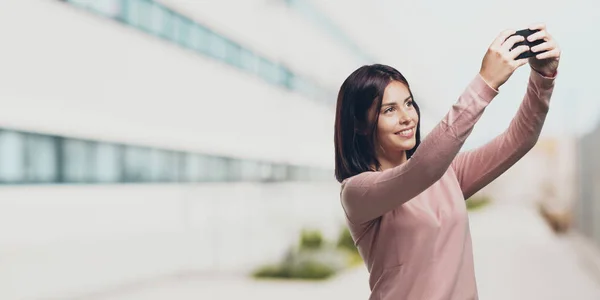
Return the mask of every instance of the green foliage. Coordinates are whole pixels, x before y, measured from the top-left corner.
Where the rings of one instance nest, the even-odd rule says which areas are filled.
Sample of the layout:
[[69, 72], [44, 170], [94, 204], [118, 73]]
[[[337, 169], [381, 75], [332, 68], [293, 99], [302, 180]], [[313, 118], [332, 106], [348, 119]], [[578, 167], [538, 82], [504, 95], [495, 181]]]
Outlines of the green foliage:
[[285, 264], [265, 266], [254, 273], [254, 276], [258, 278], [277, 278], [294, 279], [317, 280], [327, 279], [336, 273], [332, 267], [317, 261], [306, 261], [298, 264]]
[[344, 228], [341, 232], [338, 238], [337, 245], [338, 248], [345, 249], [352, 251], [357, 251], [357, 249], [351, 236], [350, 232], [348, 228]]
[[479, 196], [473, 196], [466, 200], [466, 202], [467, 210], [472, 211], [480, 209], [491, 203], [491, 199], [489, 196], [481, 195]]
[[363, 262], [362, 258], [359, 253], [357, 248], [355, 245], [350, 232], [346, 226], [340, 233], [337, 243], [336, 247], [347, 255], [347, 261], [350, 266], [355, 266], [360, 264]]
[[305, 229], [301, 231], [300, 242], [300, 249], [310, 249], [315, 250], [321, 248], [323, 245], [323, 237], [320, 231], [316, 230], [309, 230]]
[[362, 263], [362, 260], [347, 228], [344, 228], [336, 241], [328, 242], [324, 239], [322, 234], [319, 230], [311, 229], [303, 229], [300, 234], [299, 239], [299, 245], [291, 247], [285, 256], [278, 264], [274, 264], [263, 266], [253, 273], [253, 277], [260, 278], [300, 279], [307, 280], [319, 280], [326, 279], [334, 275], [342, 269]]

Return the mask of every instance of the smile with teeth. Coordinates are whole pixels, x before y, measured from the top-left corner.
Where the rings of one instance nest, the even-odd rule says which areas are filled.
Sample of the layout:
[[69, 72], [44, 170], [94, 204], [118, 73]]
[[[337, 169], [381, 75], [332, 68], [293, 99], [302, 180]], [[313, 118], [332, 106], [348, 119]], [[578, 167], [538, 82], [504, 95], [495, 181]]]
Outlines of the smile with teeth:
[[413, 133], [413, 128], [409, 128], [411, 129], [408, 129], [401, 131], [395, 134], [398, 135], [406, 137], [410, 137]]

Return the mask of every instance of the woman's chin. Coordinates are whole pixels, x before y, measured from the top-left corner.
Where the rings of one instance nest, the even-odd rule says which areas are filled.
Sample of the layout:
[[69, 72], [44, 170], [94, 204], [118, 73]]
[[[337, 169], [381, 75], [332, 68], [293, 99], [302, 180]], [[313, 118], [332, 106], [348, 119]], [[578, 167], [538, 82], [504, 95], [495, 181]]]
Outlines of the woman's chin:
[[396, 147], [397, 149], [402, 151], [406, 151], [410, 150], [414, 148], [416, 144], [417, 143], [413, 140], [414, 141], [408, 141], [397, 144]]

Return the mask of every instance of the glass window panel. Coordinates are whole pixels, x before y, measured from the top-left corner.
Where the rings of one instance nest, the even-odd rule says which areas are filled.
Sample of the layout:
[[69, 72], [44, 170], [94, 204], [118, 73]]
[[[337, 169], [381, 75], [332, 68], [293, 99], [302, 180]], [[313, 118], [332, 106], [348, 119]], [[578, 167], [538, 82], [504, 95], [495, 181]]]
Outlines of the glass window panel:
[[282, 181], [286, 180], [287, 170], [285, 165], [281, 164], [274, 164], [273, 166], [272, 164], [273, 180], [278, 181]]
[[208, 160], [206, 172], [208, 175], [208, 181], [219, 182], [223, 181], [227, 181], [230, 179], [229, 174], [229, 164], [230, 160], [222, 157], [218, 157], [212, 156], [214, 157], [208, 157]]
[[158, 182], [171, 182], [177, 180], [177, 157], [175, 152], [174, 152], [155, 149], [151, 151], [151, 162], [150, 171], [151, 181]]
[[67, 0], [66, 2], [74, 4], [74, 5], [87, 8], [93, 1], [94, 0]]
[[[122, 0], [94, 0], [92, 1], [88, 1], [88, 7], [93, 11], [97, 13], [111, 18], [115, 18], [119, 16], [121, 12], [121, 6]], [[82, 2], [81, 0], [77, 2]]]
[[245, 180], [243, 176], [244, 161], [243, 161], [239, 159], [230, 159], [228, 169], [228, 180], [231, 181], [240, 181]]
[[153, 18], [152, 9], [155, 4], [142, 0], [138, 0], [137, 3], [137, 9], [139, 10], [138, 19], [138, 26], [143, 29], [148, 30], [146, 31], [153, 32], [152, 29]]
[[200, 175], [201, 170], [200, 169], [200, 159], [198, 155], [190, 153], [186, 153], [184, 161], [183, 166], [183, 181], [190, 182], [198, 182], [201, 180]]
[[298, 166], [292, 166], [288, 167], [289, 174], [288, 175], [290, 180], [295, 181], [302, 181], [307, 179], [308, 178], [307, 169], [306, 167]]
[[201, 181], [210, 181], [211, 179], [211, 167], [210, 163], [213, 157], [205, 155], [198, 155], [199, 163], [200, 177]]
[[54, 182], [58, 180], [57, 159], [57, 139], [49, 136], [35, 135], [29, 135], [27, 139], [27, 149], [26, 153], [27, 157], [27, 181], [32, 182]]
[[260, 171], [261, 171], [259, 163], [255, 161], [248, 160], [244, 160], [242, 164], [242, 179], [246, 181], [251, 181], [259, 179], [261, 174]]
[[293, 89], [304, 95], [306, 97], [310, 99], [316, 99], [317, 95], [315, 88], [309, 81], [302, 77], [298, 76], [294, 76], [291, 81], [291, 85]]
[[280, 72], [282, 84], [287, 88], [291, 90], [292, 86], [293, 75], [290, 70], [282, 66]]
[[210, 37], [209, 44], [209, 50], [210, 50], [209, 54], [217, 59], [225, 61], [227, 49], [227, 41], [221, 36], [217, 34], [213, 33], [208, 37]]
[[67, 183], [71, 182], [75, 183], [80, 182], [85, 182], [91, 179], [92, 157], [90, 142], [80, 140], [68, 139], [63, 140], [63, 163], [64, 179]]
[[150, 173], [151, 157], [151, 153], [150, 149], [139, 147], [132, 146], [128, 146], [125, 150], [125, 181], [130, 182], [147, 182], [151, 179]]
[[261, 162], [259, 166], [260, 170], [260, 180], [265, 181], [269, 181], [273, 180], [274, 170], [273, 166], [269, 163], [263, 162], [262, 164]]
[[9, 182], [19, 182], [25, 179], [24, 165], [25, 163], [25, 136], [20, 133], [9, 131], [0, 131], [0, 181]]
[[260, 76], [262, 77], [269, 82], [275, 84], [279, 83], [278, 82], [277, 66], [271, 62], [261, 57], [260, 62], [259, 68]]
[[210, 32], [202, 26], [197, 25], [193, 25], [190, 31], [190, 35], [189, 39], [190, 39], [191, 48], [197, 51], [204, 53], [208, 53], [209, 38]]
[[96, 145], [92, 161], [94, 173], [94, 181], [99, 182], [107, 183], [120, 181], [122, 171], [120, 161], [121, 163], [121, 146], [114, 144], [104, 143], [100, 143]]
[[127, 13], [126, 18], [127, 22], [131, 24], [136, 27], [149, 31], [151, 30], [151, 6], [152, 4], [145, 0], [133, 0], [128, 2]]
[[166, 177], [168, 182], [175, 182], [179, 181], [180, 175], [180, 162], [179, 164], [180, 157], [179, 153], [172, 151], [168, 151], [166, 157], [168, 158], [166, 159], [167, 163], [165, 167], [165, 171]]
[[151, 7], [150, 12], [151, 32], [159, 36], [167, 37], [168, 33], [167, 31], [169, 27], [170, 18], [170, 14], [168, 10], [158, 4], [154, 3]]
[[258, 70], [258, 57], [253, 53], [248, 50], [244, 49], [240, 49], [240, 66], [244, 69], [249, 71], [252, 73], [256, 73]]
[[236, 67], [240, 68], [242, 67], [241, 62], [241, 47], [237, 44], [230, 41], [228, 41], [226, 50], [227, 62], [232, 65]]
[[126, 5], [125, 9], [124, 20], [125, 22], [130, 24], [133, 26], [138, 26], [139, 20], [140, 9], [138, 7], [138, 2], [141, 0], [136, 0], [138, 1], [126, 1], [125, 4]]
[[181, 16], [173, 16], [173, 28], [174, 40], [179, 44], [186, 47], [191, 47], [189, 36], [190, 34], [191, 23], [185, 18]]

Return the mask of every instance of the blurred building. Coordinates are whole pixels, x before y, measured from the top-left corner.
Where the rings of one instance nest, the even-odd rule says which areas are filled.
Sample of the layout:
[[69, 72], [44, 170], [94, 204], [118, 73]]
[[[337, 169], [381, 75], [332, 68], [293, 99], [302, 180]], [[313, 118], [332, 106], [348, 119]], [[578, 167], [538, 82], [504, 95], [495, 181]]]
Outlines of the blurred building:
[[70, 294], [78, 295], [116, 285], [183, 272], [244, 272], [280, 256], [297, 238], [295, 233], [305, 226], [321, 228], [328, 237], [335, 237], [343, 221], [339, 207], [339, 188], [333, 177], [333, 118], [337, 89], [347, 75], [362, 64], [378, 61], [395, 50], [369, 42], [388, 33], [371, 7], [360, 1], [345, 1], [345, 13], [330, 16], [336, 5], [303, 0], [190, 1], [162, 0], [13, 0], [0, 3], [0, 34], [2, 38], [0, 106], [0, 286], [1, 299], [48, 297]]
[[574, 212], [574, 224], [577, 230], [584, 236], [590, 240], [593, 245], [600, 251], [600, 159], [597, 157], [600, 152], [600, 123], [595, 128], [595, 129], [585, 135], [579, 140], [578, 146], [578, 173], [579, 184], [578, 189], [579, 195]]

